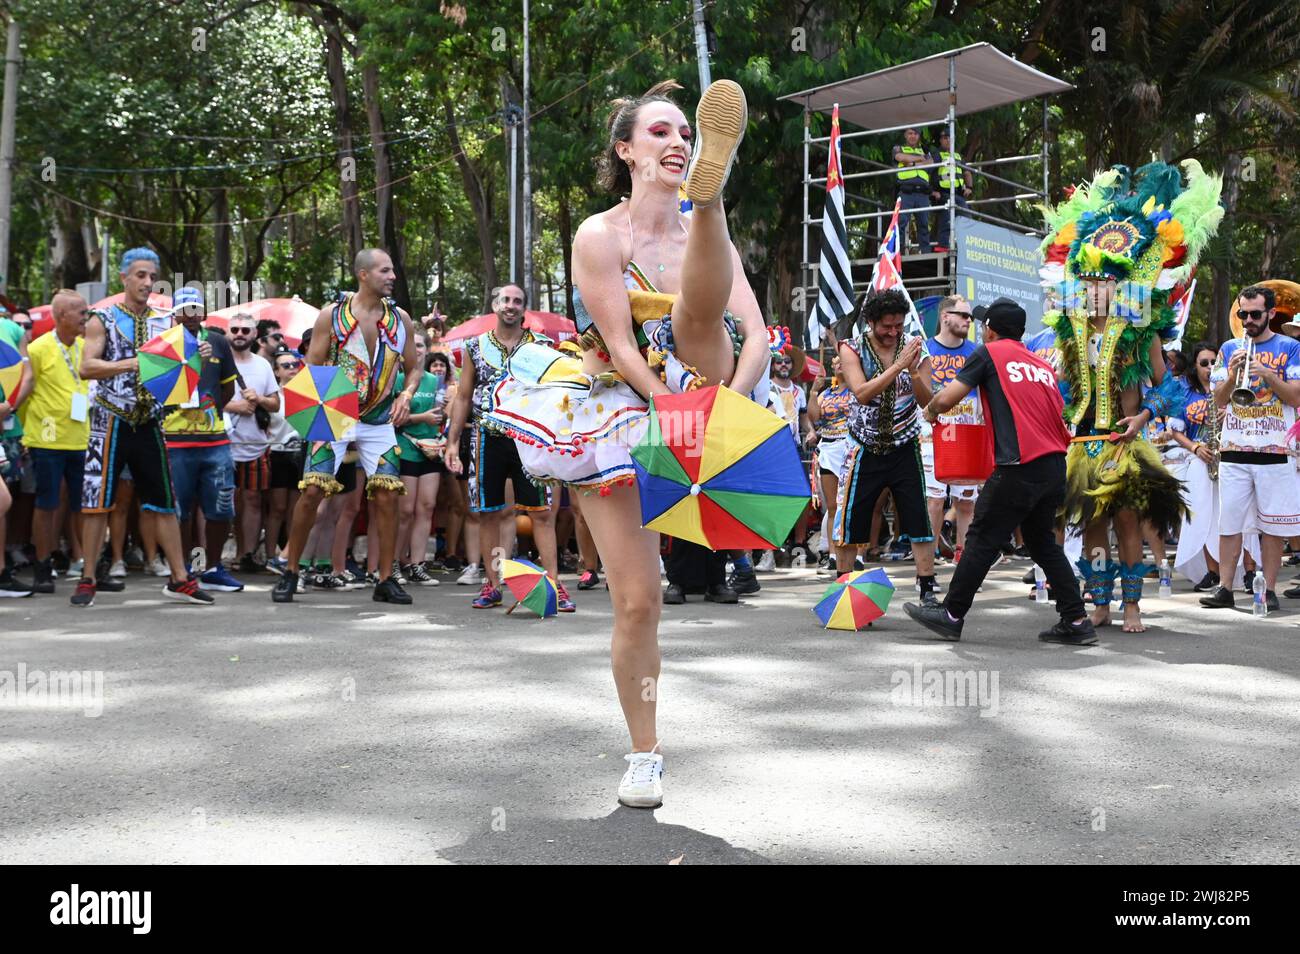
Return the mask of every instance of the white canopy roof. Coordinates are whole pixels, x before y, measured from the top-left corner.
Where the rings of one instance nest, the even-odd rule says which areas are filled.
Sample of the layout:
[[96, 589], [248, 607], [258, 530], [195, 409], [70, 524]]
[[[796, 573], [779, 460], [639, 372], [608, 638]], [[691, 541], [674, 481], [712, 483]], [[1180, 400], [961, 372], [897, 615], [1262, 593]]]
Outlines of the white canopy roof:
[[987, 43], [979, 43], [779, 98], [806, 103], [809, 109], [830, 114], [833, 104], [839, 102], [841, 120], [866, 129], [885, 129], [911, 123], [937, 120], [946, 117], [950, 60], [955, 62], [957, 100], [956, 115], [961, 116], [1020, 101], [1070, 90], [1073, 86], [1020, 62]]

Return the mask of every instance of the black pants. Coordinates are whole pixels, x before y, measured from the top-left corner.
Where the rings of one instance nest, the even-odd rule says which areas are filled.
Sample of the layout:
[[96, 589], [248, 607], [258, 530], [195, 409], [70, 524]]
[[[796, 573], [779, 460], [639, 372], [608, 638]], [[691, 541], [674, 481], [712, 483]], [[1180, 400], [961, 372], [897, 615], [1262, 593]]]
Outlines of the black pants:
[[724, 581], [726, 553], [716, 552], [694, 542], [672, 538], [665, 562], [666, 575], [669, 582], [681, 586], [686, 593], [705, 593], [708, 587], [721, 585]]
[[1018, 525], [1031, 558], [1045, 571], [1058, 612], [1063, 619], [1073, 622], [1085, 616], [1085, 609], [1074, 573], [1055, 535], [1057, 513], [1064, 501], [1066, 481], [1065, 454], [1051, 454], [1022, 465], [998, 466], [982, 488], [976, 503], [963, 554], [951, 581], [945, 605], [952, 617], [961, 619], [969, 612], [976, 591], [1001, 553], [1000, 547]]

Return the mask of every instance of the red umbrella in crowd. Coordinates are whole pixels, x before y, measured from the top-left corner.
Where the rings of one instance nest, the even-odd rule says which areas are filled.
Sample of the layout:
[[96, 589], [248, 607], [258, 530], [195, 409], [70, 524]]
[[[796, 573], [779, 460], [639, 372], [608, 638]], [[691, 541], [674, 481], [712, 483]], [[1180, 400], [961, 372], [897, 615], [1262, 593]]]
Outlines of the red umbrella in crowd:
[[[172, 308], [171, 296], [151, 292], [149, 296], [149, 305], [154, 308], [166, 311]], [[125, 293], [119, 293], [93, 303], [90, 307], [97, 310], [107, 309], [114, 305], [121, 305], [125, 299]]]
[[291, 298], [273, 298], [253, 300], [210, 312], [205, 323], [223, 329], [227, 327], [230, 318], [236, 314], [250, 314], [254, 321], [272, 320], [278, 323], [288, 345], [295, 347], [299, 344], [303, 332], [313, 327], [320, 309], [295, 296]]
[[[545, 335], [557, 342], [576, 337], [577, 333], [574, 323], [564, 316], [554, 313], [529, 310], [525, 312], [524, 327], [528, 330]], [[495, 313], [487, 313], [468, 320], [447, 331], [441, 342], [460, 348], [459, 342], [479, 335], [495, 327], [497, 319]]]

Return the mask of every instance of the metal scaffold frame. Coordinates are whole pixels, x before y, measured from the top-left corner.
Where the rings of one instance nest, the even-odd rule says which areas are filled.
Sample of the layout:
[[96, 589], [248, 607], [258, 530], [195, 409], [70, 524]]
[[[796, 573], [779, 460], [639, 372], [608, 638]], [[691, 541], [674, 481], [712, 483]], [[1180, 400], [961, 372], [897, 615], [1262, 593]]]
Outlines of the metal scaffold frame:
[[[842, 177], [845, 182], [845, 222], [850, 236], [866, 234], [878, 244], [893, 213], [893, 205], [851, 190], [855, 182], [897, 174], [896, 166], [871, 160], [845, 149], [851, 142], [910, 129], [944, 126], [954, 147], [958, 144], [956, 125], [958, 117], [1030, 99], [1042, 99], [1042, 139], [1038, 152], [963, 163], [957, 168], [1012, 189], [1011, 195], [968, 200], [965, 209], [956, 204], [959, 174], [951, 174], [945, 202], [908, 211], [918, 214], [948, 213], [952, 237], [945, 253], [903, 255], [904, 283], [910, 293], [952, 293], [956, 279], [956, 213], [1023, 232], [1042, 232], [979, 208], [1029, 200], [1044, 201], [1048, 194], [1050, 153], [1048, 104], [1050, 97], [1074, 88], [1069, 84], [1023, 64], [986, 43], [980, 43], [779, 98], [801, 104], [804, 111], [801, 285], [805, 317], [816, 310], [818, 255], [811, 250], [810, 228], [821, 229], [822, 218], [811, 213], [813, 189], [826, 192], [825, 160], [831, 136], [812, 136], [812, 113], [830, 114], [834, 105], [839, 104], [841, 125]], [[1032, 161], [1041, 164], [1041, 187], [994, 174], [988, 168]], [[855, 292], [869, 285], [874, 257], [851, 259], [851, 266], [869, 269], [854, 279]], [[930, 261], [935, 265], [933, 276], [907, 276], [908, 264]], [[910, 165], [911, 170], [942, 169], [944, 163]], [[868, 210], [850, 212], [851, 204]], [[814, 148], [822, 161], [814, 164]], [[847, 123], [859, 128], [844, 132]]]

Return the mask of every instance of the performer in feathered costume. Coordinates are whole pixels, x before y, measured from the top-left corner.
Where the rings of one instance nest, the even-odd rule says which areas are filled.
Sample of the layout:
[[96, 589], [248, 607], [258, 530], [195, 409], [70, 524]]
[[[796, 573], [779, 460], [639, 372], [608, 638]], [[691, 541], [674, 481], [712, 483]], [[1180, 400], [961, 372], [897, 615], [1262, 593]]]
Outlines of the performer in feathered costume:
[[[1183, 390], [1172, 376], [1165, 377], [1160, 342], [1176, 332], [1169, 291], [1186, 278], [1222, 219], [1221, 177], [1206, 175], [1197, 161], [1186, 160], [1180, 169], [1163, 163], [1151, 163], [1132, 173], [1122, 165], [1096, 175], [1091, 183], [1079, 186], [1061, 206], [1044, 209], [1049, 233], [1041, 248], [1045, 263], [1040, 272], [1046, 284], [1053, 285], [1063, 306], [1045, 315], [1044, 322], [1055, 333], [1060, 378], [1067, 389], [1065, 417], [1077, 434], [1068, 456], [1067, 522], [1085, 526], [1085, 552], [1080, 562], [1094, 606], [1093, 625], [1109, 624], [1115, 577], [1121, 580], [1125, 632], [1144, 632], [1139, 609], [1143, 577], [1151, 567], [1143, 563], [1142, 521], [1149, 521], [1161, 535], [1178, 525], [1186, 512], [1181, 483], [1166, 471], [1156, 450], [1138, 435], [1149, 418], [1178, 412]], [[1112, 519], [1118, 536], [1119, 562], [1110, 560], [1108, 538]], [[1143, 395], [1146, 381], [1154, 385]]]

